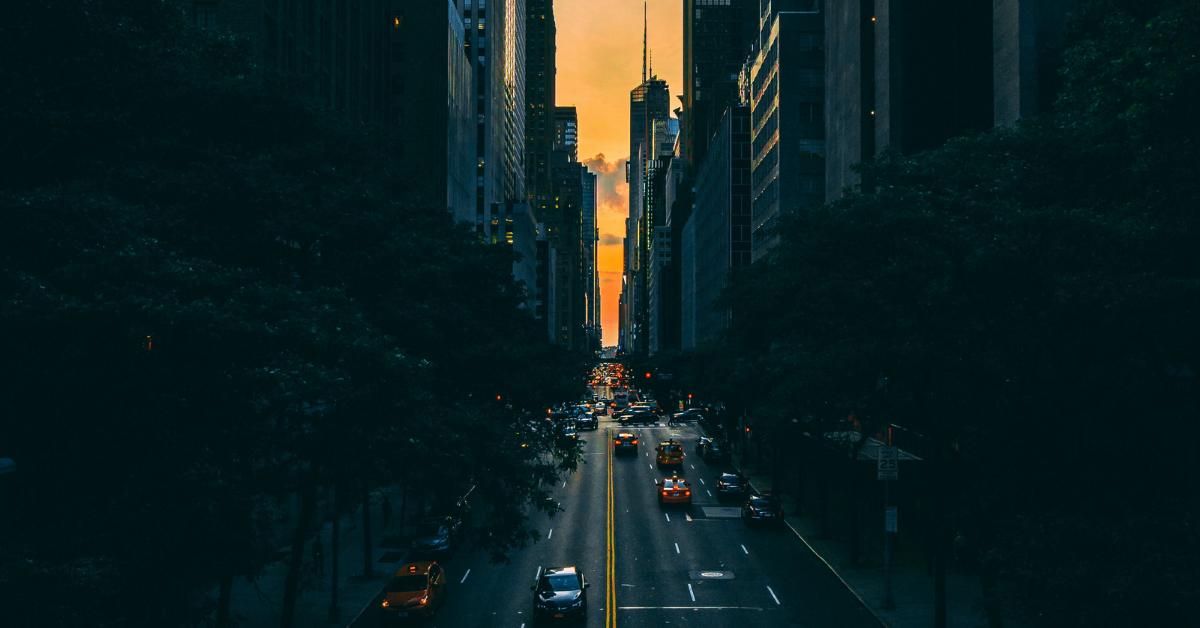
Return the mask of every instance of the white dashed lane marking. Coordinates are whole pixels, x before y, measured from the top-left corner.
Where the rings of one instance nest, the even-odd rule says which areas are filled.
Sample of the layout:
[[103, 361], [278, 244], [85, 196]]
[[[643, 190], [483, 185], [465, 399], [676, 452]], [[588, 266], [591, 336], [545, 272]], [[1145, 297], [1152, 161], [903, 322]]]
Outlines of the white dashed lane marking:
[[671, 521], [670, 520], [669, 515], [668, 513], [664, 513], [664, 515], [666, 518], [667, 522]]
[[677, 554], [681, 553], [677, 542], [674, 544], [676, 551]]
[[695, 597], [693, 589], [691, 584], [688, 584], [689, 594], [691, 598], [691, 601], [695, 602]]
[[743, 549], [744, 553], [748, 555], [748, 551], [743, 544], [741, 547]]
[[774, 600], [777, 605], [781, 604], [779, 600], [771, 588], [771, 587], [767, 586], [768, 591]]
[[460, 581], [460, 584], [464, 583], [468, 576], [470, 572], [470, 569], [467, 569], [466, 572], [463, 577]]

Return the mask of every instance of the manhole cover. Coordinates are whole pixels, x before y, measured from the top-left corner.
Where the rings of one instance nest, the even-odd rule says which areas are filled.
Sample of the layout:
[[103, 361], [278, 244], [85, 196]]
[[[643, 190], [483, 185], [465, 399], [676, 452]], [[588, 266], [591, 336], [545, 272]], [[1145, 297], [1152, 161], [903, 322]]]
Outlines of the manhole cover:
[[379, 563], [397, 563], [402, 559], [404, 555], [402, 552], [388, 551], [383, 554], [378, 560]]
[[703, 507], [702, 509], [706, 517], [711, 518], [739, 518], [741, 515], [741, 509], [737, 507]]
[[734, 578], [734, 573], [730, 571], [693, 571], [689, 572], [690, 578], [696, 580], [726, 580]]

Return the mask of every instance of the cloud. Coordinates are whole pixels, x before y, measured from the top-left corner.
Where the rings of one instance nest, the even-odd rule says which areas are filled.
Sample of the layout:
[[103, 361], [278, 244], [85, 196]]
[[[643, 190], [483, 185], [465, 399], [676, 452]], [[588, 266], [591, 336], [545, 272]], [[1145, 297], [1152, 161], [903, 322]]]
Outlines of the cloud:
[[600, 153], [591, 158], [581, 162], [588, 167], [589, 171], [597, 175], [597, 203], [600, 214], [608, 214], [611, 219], [619, 217], [622, 221], [628, 213], [628, 185], [625, 180], [625, 174], [627, 158], [620, 158], [611, 162], [607, 160], [604, 153]]
[[600, 245], [618, 245], [622, 244], [623, 238], [617, 235], [609, 233], [602, 233], [600, 237]]

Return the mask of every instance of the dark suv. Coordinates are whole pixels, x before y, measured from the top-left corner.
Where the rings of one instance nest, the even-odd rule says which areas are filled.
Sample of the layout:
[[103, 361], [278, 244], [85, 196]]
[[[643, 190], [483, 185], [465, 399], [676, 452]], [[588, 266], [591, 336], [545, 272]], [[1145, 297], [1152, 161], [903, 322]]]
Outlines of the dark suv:
[[535, 593], [533, 609], [533, 618], [536, 625], [543, 622], [560, 621], [576, 621], [586, 624], [587, 614], [587, 602], [586, 589], [590, 586], [585, 580], [580, 570], [575, 567], [565, 567], [556, 569], [547, 569], [539, 575], [536, 582], [531, 588]]

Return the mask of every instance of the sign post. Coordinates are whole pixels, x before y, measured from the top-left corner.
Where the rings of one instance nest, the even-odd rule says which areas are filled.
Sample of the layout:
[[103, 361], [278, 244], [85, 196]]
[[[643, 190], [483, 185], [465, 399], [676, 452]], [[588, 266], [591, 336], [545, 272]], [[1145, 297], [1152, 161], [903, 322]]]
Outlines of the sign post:
[[895, 608], [891, 574], [891, 536], [897, 529], [897, 509], [890, 505], [890, 483], [898, 479], [898, 449], [890, 445], [879, 447], [877, 456], [877, 479], [884, 482], [885, 530], [884, 564], [885, 570], [885, 598], [883, 602], [883, 608], [890, 610]]

